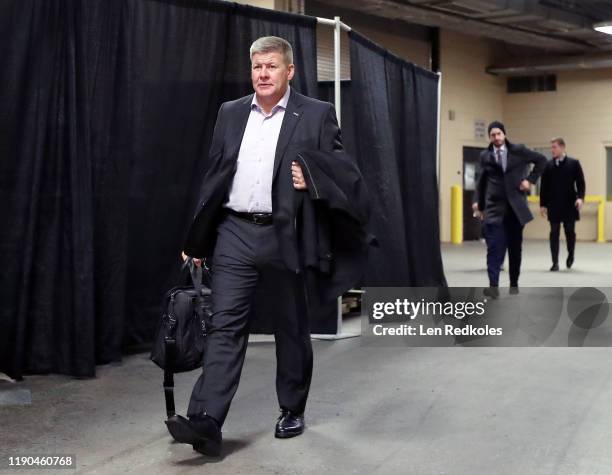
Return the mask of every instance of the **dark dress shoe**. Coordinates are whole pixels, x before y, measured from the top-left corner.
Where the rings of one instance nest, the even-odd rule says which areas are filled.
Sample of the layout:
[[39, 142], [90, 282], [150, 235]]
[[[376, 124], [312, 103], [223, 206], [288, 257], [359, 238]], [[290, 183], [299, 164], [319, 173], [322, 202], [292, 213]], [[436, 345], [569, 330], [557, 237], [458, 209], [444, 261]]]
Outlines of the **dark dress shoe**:
[[556, 263], [551, 266], [550, 271], [559, 271], [559, 267]]
[[304, 418], [303, 414], [299, 415], [293, 413], [287, 410], [282, 410], [281, 415], [276, 423], [275, 432], [275, 438], [291, 438], [302, 434], [305, 427]]
[[484, 295], [493, 299], [497, 299], [499, 296], [499, 291], [498, 287], [488, 287], [483, 290]]
[[215, 419], [206, 415], [197, 418], [187, 419], [179, 415], [174, 415], [165, 421], [168, 429], [173, 438], [178, 442], [192, 445], [193, 449], [205, 455], [214, 456], [220, 455], [222, 443], [222, 434], [219, 425]]
[[509, 294], [511, 295], [515, 295], [519, 294], [519, 287], [517, 286], [510, 286], [509, 290]]
[[566, 262], [566, 266], [569, 270], [572, 266], [574, 261], [574, 259], [573, 255], [569, 255], [567, 258]]

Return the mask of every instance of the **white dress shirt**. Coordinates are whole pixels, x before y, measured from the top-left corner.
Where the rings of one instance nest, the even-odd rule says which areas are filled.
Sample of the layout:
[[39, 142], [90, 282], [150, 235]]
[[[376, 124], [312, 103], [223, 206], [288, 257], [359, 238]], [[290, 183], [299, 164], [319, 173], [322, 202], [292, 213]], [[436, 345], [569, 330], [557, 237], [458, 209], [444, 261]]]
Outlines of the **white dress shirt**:
[[256, 95], [254, 95], [251, 105], [251, 109], [239, 151], [237, 162], [237, 167], [229, 193], [229, 198], [225, 206], [239, 212], [258, 213], [272, 213], [271, 192], [275, 153], [279, 135], [290, 93], [289, 86], [286, 92], [280, 100], [272, 109], [270, 114], [266, 114], [258, 103]]
[[564, 160], [566, 156], [566, 154], [561, 155], [563, 156], [557, 158], [553, 158], [555, 166], [559, 166]]

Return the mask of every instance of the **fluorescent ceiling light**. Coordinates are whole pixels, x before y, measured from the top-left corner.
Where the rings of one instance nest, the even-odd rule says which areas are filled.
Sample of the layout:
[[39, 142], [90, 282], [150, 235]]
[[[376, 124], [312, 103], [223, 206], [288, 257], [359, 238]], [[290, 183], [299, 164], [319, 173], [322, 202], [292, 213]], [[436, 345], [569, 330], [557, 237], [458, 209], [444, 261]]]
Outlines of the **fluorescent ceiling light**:
[[612, 35], [612, 21], [608, 21], [610, 22], [605, 22], [597, 23], [593, 25], [593, 29], [599, 32]]

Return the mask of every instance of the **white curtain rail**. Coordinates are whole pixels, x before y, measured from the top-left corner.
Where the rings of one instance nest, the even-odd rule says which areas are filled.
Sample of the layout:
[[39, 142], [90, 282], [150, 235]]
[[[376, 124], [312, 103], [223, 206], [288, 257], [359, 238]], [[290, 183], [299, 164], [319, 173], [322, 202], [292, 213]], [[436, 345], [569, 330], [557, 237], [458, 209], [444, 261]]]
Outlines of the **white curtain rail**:
[[[317, 21], [318, 23], [328, 25], [333, 27], [336, 25], [336, 21], [334, 19], [330, 19], [319, 17], [317, 17]], [[343, 30], [347, 31], [351, 31], [351, 27], [340, 21], [340, 26]]]

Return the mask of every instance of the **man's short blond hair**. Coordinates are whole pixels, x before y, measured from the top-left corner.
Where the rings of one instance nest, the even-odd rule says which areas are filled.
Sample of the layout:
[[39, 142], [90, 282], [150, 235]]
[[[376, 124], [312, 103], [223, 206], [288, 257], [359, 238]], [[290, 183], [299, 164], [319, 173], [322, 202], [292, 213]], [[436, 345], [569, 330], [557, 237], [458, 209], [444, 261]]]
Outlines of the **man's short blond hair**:
[[260, 54], [272, 52], [277, 52], [282, 54], [284, 61], [287, 66], [293, 64], [293, 52], [291, 44], [283, 38], [272, 36], [268, 36], [259, 38], [253, 42], [250, 48], [250, 58], [252, 62], [253, 54]]
[[560, 146], [566, 147], [565, 146], [567, 145], [562, 137], [553, 137], [550, 142], [558, 144]]

